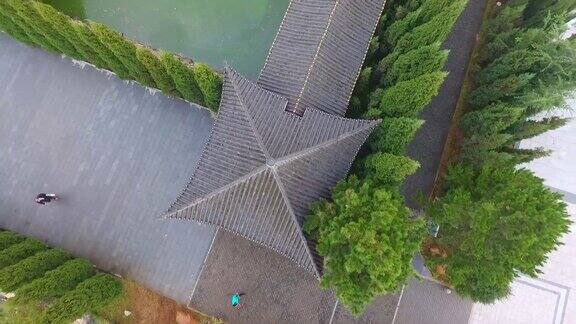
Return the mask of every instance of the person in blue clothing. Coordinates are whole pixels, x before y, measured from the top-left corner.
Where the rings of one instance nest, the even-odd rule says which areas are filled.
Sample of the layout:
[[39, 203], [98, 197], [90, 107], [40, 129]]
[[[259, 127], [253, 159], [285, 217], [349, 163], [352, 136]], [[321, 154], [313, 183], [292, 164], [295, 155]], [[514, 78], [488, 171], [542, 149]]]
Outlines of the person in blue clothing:
[[243, 296], [246, 294], [242, 293], [235, 293], [231, 295], [230, 300], [232, 306], [236, 308], [239, 308], [240, 304], [241, 296]]

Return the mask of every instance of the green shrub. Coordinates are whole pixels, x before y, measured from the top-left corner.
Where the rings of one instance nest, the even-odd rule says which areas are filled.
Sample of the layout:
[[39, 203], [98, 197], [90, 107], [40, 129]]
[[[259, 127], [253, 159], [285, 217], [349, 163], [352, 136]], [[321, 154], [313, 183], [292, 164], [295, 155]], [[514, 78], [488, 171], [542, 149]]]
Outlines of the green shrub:
[[122, 285], [118, 280], [111, 276], [106, 274], [98, 274], [80, 283], [74, 290], [65, 294], [52, 305], [46, 312], [43, 321], [45, 323], [63, 323], [70, 322], [82, 316], [87, 313], [92, 313], [97, 312], [121, 296], [123, 290]]
[[143, 85], [156, 88], [157, 87], [146, 68], [138, 59], [136, 55], [136, 47], [133, 42], [127, 39], [121, 34], [102, 24], [90, 22], [89, 26], [94, 33], [98, 38], [102, 44], [109, 48], [114, 55], [124, 66], [129, 73], [130, 77], [134, 79]]
[[377, 187], [369, 181], [361, 181], [353, 176], [346, 181], [341, 182], [333, 189], [332, 202], [322, 202], [313, 206], [311, 215], [305, 225], [305, 231], [318, 241], [317, 252], [324, 257], [324, 273], [321, 280], [322, 287], [334, 289], [337, 297], [353, 314], [359, 315], [377, 296], [396, 291], [408, 280], [413, 273], [411, 261], [414, 254], [418, 251], [424, 235], [424, 225], [421, 220], [415, 221], [410, 220], [410, 211], [404, 205], [399, 193], [385, 190]]
[[161, 53], [161, 60], [164, 65], [166, 70], [173, 80], [176, 89], [185, 100], [199, 104], [204, 104], [205, 102], [204, 97], [194, 77], [194, 73], [191, 68], [186, 65], [178, 59], [173, 54], [167, 53]]
[[10, 231], [4, 231], [0, 232], [0, 253], [2, 253], [1, 251], [15, 244], [22, 242], [25, 238], [22, 236]]
[[474, 135], [487, 136], [503, 131], [518, 121], [522, 116], [524, 109], [517, 107], [513, 107], [507, 104], [498, 103], [476, 111], [470, 112], [464, 115], [461, 121], [460, 126], [466, 135], [470, 136]]
[[4, 8], [8, 5], [5, 3], [0, 1], [0, 30], [10, 35], [15, 38], [15, 39], [28, 45], [36, 45], [34, 42], [19, 25], [15, 23], [8, 13], [6, 13]]
[[139, 47], [136, 51], [137, 58], [146, 68], [149, 72], [155, 83], [158, 88], [168, 95], [177, 95], [174, 83], [172, 79], [168, 73], [165, 67], [157, 56], [148, 49], [143, 47]]
[[417, 117], [422, 110], [428, 105], [437, 94], [447, 74], [446, 72], [435, 72], [423, 75], [414, 79], [400, 82], [394, 86], [385, 90], [382, 96], [379, 109], [375, 114], [369, 112], [369, 116], [376, 117], [388, 116], [391, 117]]
[[87, 48], [91, 49], [90, 57], [95, 58], [92, 62], [99, 62], [100, 65], [109, 69], [122, 79], [127, 79], [130, 77], [128, 71], [109, 49], [103, 44], [101, 42], [88, 25], [82, 23], [74, 22], [72, 23], [73, 29], [86, 46]]
[[42, 37], [42, 42], [38, 45], [44, 45], [57, 50], [59, 52], [74, 58], [79, 58], [80, 54], [76, 50], [72, 44], [62, 35], [52, 28], [37, 11], [33, 1], [11, 0], [7, 0], [10, 5], [16, 10], [18, 15], [28, 24], [29, 28], [33, 29], [36, 33]]
[[400, 56], [398, 58], [393, 64], [390, 69], [385, 75], [383, 84], [387, 85], [391, 85], [397, 82], [413, 79], [422, 75], [439, 71], [442, 69], [448, 57], [449, 51], [447, 50], [440, 50], [440, 43], [434, 43], [434, 44], [415, 49]]
[[74, 21], [51, 6], [35, 1], [31, 3], [41, 16], [49, 23], [50, 27], [69, 42], [75, 49], [79, 56], [75, 58], [92, 63], [98, 67], [103, 68], [108, 68], [105, 62], [88, 46], [87, 46], [76, 32], [73, 25]]
[[488, 303], [507, 296], [514, 278], [521, 274], [536, 277], [547, 258], [547, 254], [558, 247], [562, 235], [568, 232], [570, 221], [560, 194], [554, 193], [544, 186], [541, 180], [525, 169], [516, 170], [512, 164], [507, 166], [486, 164], [479, 170], [463, 165], [459, 165], [449, 170], [446, 185], [448, 189], [445, 196], [433, 203], [427, 210], [428, 214], [440, 227], [438, 243], [450, 254], [446, 259], [430, 259], [431, 264], [444, 264], [449, 282], [459, 294], [479, 302]]
[[497, 133], [495, 134], [487, 135], [485, 136], [473, 135], [464, 139], [462, 146], [463, 147], [461, 155], [463, 159], [467, 161], [468, 163], [483, 164], [488, 156], [487, 153], [495, 150], [499, 150], [506, 146], [510, 146], [513, 142], [513, 135], [502, 133]]
[[397, 118], [384, 118], [382, 122], [374, 132], [370, 141], [369, 142], [370, 148], [375, 152], [383, 152], [397, 155], [401, 155], [405, 154], [407, 146], [411, 142], [419, 128], [421, 127], [424, 122], [422, 120], [403, 117]]
[[62, 296], [76, 287], [80, 283], [94, 275], [95, 271], [93, 267], [87, 260], [81, 259], [74, 259], [66, 262], [57, 268], [47, 272], [42, 277], [38, 278], [27, 284], [19, 288], [16, 292], [17, 299], [20, 301], [36, 300], [38, 301], [47, 298], [54, 298]]
[[370, 85], [370, 83], [372, 75], [372, 69], [371, 67], [367, 67], [362, 69], [357, 80], [355, 85], [354, 92], [355, 94], [360, 96], [364, 96], [368, 93]]
[[200, 63], [196, 63], [193, 67], [194, 71], [194, 76], [197, 83], [202, 92], [204, 98], [204, 102], [206, 106], [214, 112], [218, 111], [220, 100], [221, 93], [222, 89], [222, 80], [220, 76], [212, 69], [208, 65]]
[[387, 153], [378, 153], [367, 156], [365, 163], [365, 170], [366, 178], [372, 180], [375, 184], [379, 184], [389, 186], [399, 186], [406, 177], [415, 173], [421, 164], [405, 156], [400, 156]]
[[13, 291], [25, 283], [42, 276], [47, 271], [55, 268], [72, 258], [70, 254], [57, 249], [51, 249], [39, 252], [19, 262], [6, 267], [0, 270], [0, 290], [5, 291]]
[[48, 51], [52, 52], [56, 52], [58, 51], [52, 44], [47, 41], [45, 37], [36, 31], [36, 29], [31, 26], [28, 21], [22, 18], [18, 10], [14, 6], [18, 7], [22, 6], [21, 1], [15, 0], [7, 0], [5, 1], [0, 1], [0, 8], [4, 15], [9, 17], [18, 29], [24, 32], [31, 43], [41, 47]]
[[27, 239], [19, 243], [12, 245], [5, 249], [0, 252], [0, 269], [7, 267], [35, 254], [41, 251], [48, 249], [48, 247], [41, 242], [37, 240], [33, 239]]

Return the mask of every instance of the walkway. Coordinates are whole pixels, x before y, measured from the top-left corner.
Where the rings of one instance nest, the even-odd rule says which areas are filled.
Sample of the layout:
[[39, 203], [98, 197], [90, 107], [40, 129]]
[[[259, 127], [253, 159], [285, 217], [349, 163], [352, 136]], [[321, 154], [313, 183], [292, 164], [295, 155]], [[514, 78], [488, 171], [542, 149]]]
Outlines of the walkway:
[[[426, 195], [431, 193], [454, 112], [460, 95], [460, 91], [475, 44], [477, 35], [481, 28], [482, 18], [487, 0], [469, 0], [466, 8], [456, 23], [454, 28], [444, 44], [444, 48], [450, 49], [450, 55], [444, 68], [449, 74], [438, 95], [423, 112], [421, 118], [426, 121], [408, 148], [408, 156], [420, 162], [421, 167], [415, 174], [407, 178], [402, 189], [408, 204], [411, 208], [418, 209], [415, 197], [420, 191]], [[434, 323], [467, 324], [472, 305], [471, 300], [465, 300], [453, 294], [448, 297], [437, 284], [426, 281], [420, 282], [414, 281], [406, 286], [395, 323], [400, 324], [407, 324]]]
[[[101, 268], [127, 276], [181, 303], [187, 303], [214, 233], [212, 228], [189, 222], [162, 221], [158, 218], [170, 205], [185, 185], [199, 157], [213, 122], [208, 112], [178, 100], [169, 99], [160, 94], [152, 95], [144, 88], [124, 82], [88, 67], [82, 69], [69, 61], [37, 49], [27, 48], [0, 33], [0, 226], [27, 235], [38, 237], [55, 246], [70, 250], [76, 255], [88, 258]], [[40, 191], [55, 191], [63, 196], [62, 201], [41, 207], [32, 201]]]

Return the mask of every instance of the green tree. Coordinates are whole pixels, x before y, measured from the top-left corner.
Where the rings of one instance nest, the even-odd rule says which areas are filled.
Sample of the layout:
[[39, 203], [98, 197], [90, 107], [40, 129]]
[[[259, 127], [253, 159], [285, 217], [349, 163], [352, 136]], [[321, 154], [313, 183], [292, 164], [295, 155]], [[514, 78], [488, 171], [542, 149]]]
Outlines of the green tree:
[[525, 169], [516, 170], [513, 165], [506, 166], [486, 164], [479, 171], [467, 165], [458, 165], [449, 170], [446, 185], [447, 191], [445, 196], [431, 204], [426, 210], [434, 222], [440, 225], [440, 231], [437, 243], [450, 253], [447, 258], [433, 258], [429, 260], [432, 265], [445, 264], [447, 279], [461, 295], [483, 303], [489, 303], [508, 295], [512, 281], [520, 274], [536, 277], [547, 258], [547, 254], [558, 247], [562, 235], [568, 232], [570, 221], [560, 194], [554, 193], [544, 186], [541, 180]]
[[63, 296], [67, 292], [72, 290], [80, 283], [94, 275], [95, 271], [93, 267], [87, 260], [81, 259], [74, 259], [66, 262], [55, 269], [47, 272], [42, 277], [38, 278], [19, 288], [16, 292], [16, 296], [19, 302], [33, 300], [38, 301], [47, 298], [55, 298]]
[[47, 249], [48, 247], [41, 242], [37, 240], [33, 239], [27, 239], [21, 242], [10, 246], [0, 252], [0, 270], [6, 267], [16, 263], [36, 253]]
[[143, 85], [156, 88], [157, 87], [145, 66], [139, 61], [136, 55], [136, 45], [131, 41], [127, 39], [121, 34], [102, 24], [90, 22], [90, 27], [99, 40], [112, 52], [125, 67], [131, 77]]
[[389, 70], [384, 75], [383, 84], [388, 86], [400, 81], [405, 81], [411, 79], [430, 73], [438, 71], [442, 69], [448, 57], [449, 51], [447, 50], [440, 50], [440, 43], [434, 43], [434, 44], [421, 47], [410, 51], [398, 57]]
[[422, 110], [428, 105], [437, 94], [447, 74], [444, 72], [433, 72], [421, 76], [414, 79], [400, 82], [392, 87], [385, 90], [381, 98], [380, 105], [377, 111], [372, 110], [367, 112], [369, 117], [381, 117], [385, 116], [394, 117], [417, 117]]
[[123, 291], [122, 285], [118, 280], [111, 276], [106, 274], [98, 274], [82, 282], [73, 290], [66, 293], [51, 306], [46, 312], [42, 323], [52, 323], [57, 324], [70, 322], [82, 316], [87, 313], [95, 313], [99, 311], [121, 296]]
[[501, 132], [505, 130], [516, 122], [521, 118], [524, 111], [524, 108], [515, 107], [502, 103], [498, 103], [479, 110], [466, 113], [463, 117], [460, 123], [460, 127], [464, 132], [468, 136], [476, 135], [481, 136], [487, 136]]
[[22, 236], [10, 231], [1, 231], [0, 234], [0, 253], [2, 253], [1, 251], [15, 244], [22, 242], [25, 238]]
[[373, 133], [368, 143], [373, 152], [383, 152], [398, 155], [402, 155], [406, 153], [406, 149], [408, 145], [412, 140], [418, 130], [424, 122], [423, 120], [403, 117], [397, 118], [384, 118], [380, 125], [376, 129]]
[[305, 225], [306, 232], [318, 241], [317, 250], [324, 258], [324, 274], [321, 281], [322, 287], [334, 289], [339, 300], [355, 315], [360, 315], [366, 306], [379, 295], [396, 291], [409, 279], [413, 272], [411, 261], [414, 254], [418, 251], [425, 232], [423, 222], [410, 220], [410, 211], [404, 206], [400, 194], [376, 187], [371, 181], [361, 181], [353, 176], [342, 182], [333, 189], [332, 203], [326, 201], [316, 204], [312, 209], [312, 213]]
[[481, 86], [475, 89], [470, 95], [469, 103], [472, 107], [479, 108], [501, 101], [505, 101], [511, 97], [518, 96], [526, 91], [526, 90], [531, 88], [530, 82], [535, 76], [534, 74], [526, 73], [525, 74], [515, 75], [502, 79], [496, 81], [492, 83]]
[[168, 73], [165, 67], [157, 56], [149, 49], [143, 47], [139, 47], [136, 52], [137, 57], [142, 63], [146, 67], [158, 88], [168, 95], [176, 95], [175, 85], [172, 79]]
[[554, 117], [550, 117], [538, 121], [534, 120], [526, 120], [519, 123], [510, 127], [509, 132], [514, 136], [514, 140], [517, 141], [537, 136], [546, 132], [552, 130], [559, 128], [565, 125], [570, 119], [564, 118]]
[[400, 156], [387, 153], [377, 153], [368, 156], [365, 161], [365, 178], [370, 180], [379, 185], [392, 186], [399, 186], [406, 177], [415, 173], [420, 165], [419, 163], [406, 156]]
[[505, 148], [504, 151], [512, 156], [515, 164], [527, 163], [539, 158], [547, 156], [551, 153], [551, 151], [540, 147], [541, 148], [529, 149], [509, 148]]
[[162, 53], [160, 58], [168, 73], [174, 81], [175, 87], [184, 99], [199, 104], [204, 104], [204, 97], [194, 77], [194, 74], [190, 67], [186, 65], [178, 59], [173, 54], [167, 53]]
[[406, 34], [399, 39], [393, 51], [400, 54], [408, 52], [408, 51], [438, 42], [442, 43], [447, 37], [451, 31], [455, 22], [467, 4], [467, 0], [456, 0], [449, 6], [445, 8], [443, 12], [435, 16], [427, 22], [414, 28], [411, 32]]
[[56, 249], [48, 249], [50, 250], [41, 251], [19, 262], [6, 267], [0, 270], [0, 291], [13, 291], [21, 286], [25, 283], [42, 276], [45, 272], [54, 269], [73, 257], [69, 253]]
[[576, 2], [572, 0], [528, 0], [526, 8], [524, 12], [524, 18], [526, 26], [539, 26], [543, 25], [546, 19], [549, 14], [570, 14], [569, 17], [573, 18], [575, 14], [574, 11], [576, 8]]
[[421, 11], [422, 10], [418, 9], [409, 13], [402, 19], [397, 20], [388, 27], [384, 33], [387, 41], [392, 46], [396, 44], [398, 40], [406, 34], [413, 30], [418, 24], [421, 15]]
[[214, 112], [218, 111], [220, 100], [222, 88], [222, 78], [211, 68], [208, 65], [200, 63], [195, 63], [193, 67], [194, 77], [198, 85], [202, 92], [204, 98], [204, 102], [207, 107]]

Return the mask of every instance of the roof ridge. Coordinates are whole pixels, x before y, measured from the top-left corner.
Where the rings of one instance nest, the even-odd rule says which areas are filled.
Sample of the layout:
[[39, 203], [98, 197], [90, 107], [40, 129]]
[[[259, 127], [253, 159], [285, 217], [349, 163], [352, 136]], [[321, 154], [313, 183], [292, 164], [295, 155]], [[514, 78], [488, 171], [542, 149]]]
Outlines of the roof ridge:
[[332, 24], [332, 20], [337, 7], [340, 3], [340, 0], [335, 0], [334, 5], [330, 14], [328, 18], [326, 26], [320, 39], [317, 46], [316, 51], [306, 75], [305, 79], [295, 104], [294, 107], [294, 112], [295, 114], [298, 108], [304, 92], [307, 86], [312, 70], [316, 66], [317, 59], [331, 24]]
[[165, 219], [169, 218], [173, 218], [172, 216], [184, 210], [197, 205], [205, 201], [210, 199], [215, 196], [253, 177], [257, 176], [261, 173], [267, 171], [267, 165], [262, 165], [254, 170], [239, 178], [217, 189], [206, 195], [199, 198], [188, 204], [184, 207], [174, 211], [168, 213], [161, 217]]
[[378, 125], [381, 121], [380, 119], [374, 120], [365, 120], [349, 119], [349, 121], [360, 121], [365, 124], [359, 127], [338, 135], [332, 138], [312, 146], [308, 147], [304, 149], [285, 156], [275, 161], [278, 164], [285, 164], [290, 162], [298, 158], [305, 156], [314, 152], [318, 150], [329, 146], [337, 142], [355, 135], [368, 129], [372, 129]]
[[[258, 131], [258, 130], [253, 121], [253, 118], [249, 110], [247, 109], [243, 99], [239, 94], [239, 89], [236, 83], [237, 83], [236, 78], [240, 77], [244, 81], [248, 81], [239, 75], [234, 69], [229, 66], [227, 66], [225, 71], [227, 76], [230, 80], [235, 94], [239, 101], [242, 108], [247, 116], [248, 121], [253, 131], [259, 146], [264, 155], [267, 160], [271, 160], [272, 158], [271, 154], [269, 153], [267, 148], [265, 147], [264, 142]], [[233, 74], [235, 78], [234, 79], [230, 78], [229, 73]], [[254, 86], [250, 82], [249, 85]]]
[[280, 177], [277, 173], [275, 165], [272, 167], [268, 167], [271, 169], [273, 177], [276, 183], [288, 210], [293, 222], [298, 230], [298, 234], [301, 240], [304, 245], [306, 251], [311, 262], [317, 278], [320, 278], [321, 276], [318, 266], [308, 244], [308, 239], [304, 235], [303, 230], [299, 223], [291, 203], [286, 192], [284, 185]]

